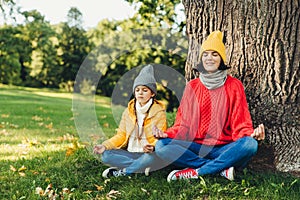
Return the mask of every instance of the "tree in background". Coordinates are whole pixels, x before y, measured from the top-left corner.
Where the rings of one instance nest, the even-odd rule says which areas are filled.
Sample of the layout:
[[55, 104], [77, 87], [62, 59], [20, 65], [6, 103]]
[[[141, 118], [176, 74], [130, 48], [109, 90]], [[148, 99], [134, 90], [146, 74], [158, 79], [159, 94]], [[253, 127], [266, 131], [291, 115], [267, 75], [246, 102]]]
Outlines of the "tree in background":
[[185, 25], [185, 21], [178, 21], [176, 10], [176, 8], [181, 2], [181, 0], [172, 0], [174, 1], [162, 0], [153, 1], [145, 0], [124, 0], [130, 3], [132, 5], [136, 7], [137, 12], [134, 16], [133, 19], [137, 22], [135, 23], [139, 24], [144, 27], [156, 27], [167, 28], [171, 30], [174, 29], [179, 32], [183, 32], [182, 31]]
[[58, 67], [57, 54], [57, 49], [55, 45], [57, 38], [56, 34], [54, 30], [51, 26], [49, 22], [45, 21], [44, 17], [36, 9], [31, 11], [25, 11], [22, 13], [25, 18], [25, 25], [19, 25], [18, 27], [21, 29], [23, 38], [30, 43], [30, 47], [32, 50], [31, 54], [26, 55], [30, 58], [31, 56], [30, 69], [30, 74], [25, 76], [28, 78], [23, 79], [25, 85], [29, 86], [50, 87], [57, 87], [59, 83], [59, 79], [56, 79], [61, 72]]
[[92, 47], [86, 34], [86, 31], [82, 27], [82, 14], [78, 9], [73, 7], [69, 10], [68, 15], [68, 19], [67, 23], [62, 23], [61, 29], [58, 31], [59, 37], [59, 60], [61, 68], [62, 73], [60, 75], [60, 82], [63, 87], [69, 91], [72, 91], [76, 75], [83, 61], [90, 51]]
[[[300, 100], [300, 41], [299, 29], [300, 21], [300, 1], [284, 0], [275, 2], [269, 1], [253, 1], [235, 0], [213, 1], [184, 0], [183, 3], [185, 8], [186, 18], [186, 30], [189, 42], [189, 50], [186, 65], [186, 77], [188, 80], [194, 77], [192, 69], [200, 61], [199, 54], [199, 48], [204, 38], [206, 38], [210, 32], [218, 29], [224, 32], [226, 42], [228, 63], [232, 68], [230, 72], [241, 80], [244, 84], [253, 120], [255, 126], [262, 122], [266, 125], [266, 130], [267, 144], [272, 146], [275, 152], [275, 158], [274, 163], [277, 169], [283, 171], [295, 172], [300, 172], [300, 137], [300, 108], [299, 104]], [[270, 154], [267, 151], [265, 156], [260, 164], [264, 166], [266, 160]]]
[[[180, 73], [184, 73], [184, 65], [186, 54], [185, 36], [181, 32], [177, 32], [180, 28], [181, 22], [176, 21], [176, 12], [173, 10], [180, 1], [170, 2], [160, 0], [153, 3], [150, 8], [147, 1], [133, 1], [130, 3], [139, 5], [139, 10], [133, 18], [120, 21], [114, 21], [102, 20], [95, 29], [91, 29], [87, 32], [82, 27], [82, 13], [76, 8], [71, 8], [68, 13], [68, 17], [67, 22], [52, 26], [44, 18], [37, 10], [21, 12], [25, 19], [24, 24], [19, 24], [11, 29], [18, 28], [22, 33], [20, 38], [28, 43], [27, 54], [24, 50], [27, 48], [19, 48], [24, 51], [18, 50], [16, 56], [21, 62], [15, 62], [15, 69], [22, 85], [38, 87], [49, 87], [62, 88], [68, 91], [73, 91], [75, 78], [81, 65], [86, 57], [96, 45], [100, 50], [97, 56], [93, 68], [85, 71], [84, 74], [94, 74], [101, 73], [102, 76], [97, 88], [97, 94], [110, 96], [117, 81], [128, 71], [138, 66], [148, 63], [153, 63], [171, 66]], [[163, 95], [160, 97], [170, 103], [169, 110], [173, 110], [176, 106], [178, 102], [172, 91], [168, 90], [167, 84], [161, 88]], [[94, 80], [87, 80], [80, 76], [77, 78], [79, 88], [74, 88], [78, 91], [83, 91], [88, 92], [88, 87], [96, 81]], [[13, 71], [1, 64], [9, 74], [8, 78], [12, 78]], [[11, 49], [17, 50], [16, 44], [11, 43]], [[101, 66], [105, 62], [105, 69]], [[15, 60], [7, 58], [10, 62]], [[24, 55], [21, 60], [19, 55]], [[127, 52], [122, 51], [127, 48]], [[132, 48], [128, 50], [129, 45]], [[11, 66], [11, 62], [7, 65]], [[181, 51], [180, 55], [177, 53]], [[17, 83], [15, 80], [13, 84]]]
[[[170, 66], [182, 74], [184, 71], [184, 64], [186, 56], [187, 44], [187, 39], [180, 34], [182, 33], [170, 33], [170, 29], [165, 29], [158, 27], [152, 27], [150, 28], [142, 27], [130, 19], [122, 22], [111, 22], [107, 20], [100, 22], [95, 30], [88, 32], [92, 35], [91, 39], [97, 44], [94, 54], [95, 54], [94, 59], [95, 73], [101, 73], [102, 75], [100, 81], [96, 80], [94, 84], [97, 85], [97, 93], [106, 96], [111, 96], [116, 85], [120, 78], [127, 72], [132, 69], [149, 63], [160, 64], [167, 66]], [[178, 100], [170, 89], [164, 86], [159, 88], [161, 96], [157, 98], [165, 99], [169, 104], [168, 111], [173, 111], [173, 107], [177, 107]], [[130, 97], [132, 93], [128, 94], [125, 90], [119, 92]], [[127, 104], [128, 100], [125, 98], [123, 102], [115, 102], [113, 103]], [[102, 30], [105, 30], [105, 34], [102, 34]], [[132, 81], [135, 77], [131, 77]]]
[[8, 25], [4, 25], [0, 30], [1, 37], [0, 38], [0, 82], [6, 84], [21, 85], [23, 81], [25, 81], [29, 73], [28, 64], [31, 60], [30, 56], [32, 51], [30, 42], [24, 38], [22, 30], [18, 26], [18, 28]]

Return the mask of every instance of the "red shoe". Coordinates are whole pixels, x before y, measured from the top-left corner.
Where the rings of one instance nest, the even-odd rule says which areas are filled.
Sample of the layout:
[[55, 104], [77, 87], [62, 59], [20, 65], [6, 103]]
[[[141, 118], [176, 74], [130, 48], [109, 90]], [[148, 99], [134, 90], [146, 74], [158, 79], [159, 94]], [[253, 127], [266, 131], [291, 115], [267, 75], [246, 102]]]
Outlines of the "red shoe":
[[198, 174], [196, 170], [191, 168], [186, 168], [188, 169], [180, 170], [174, 170], [168, 175], [167, 180], [169, 182], [173, 180], [184, 179], [198, 179]]
[[226, 169], [222, 171], [221, 171], [220, 175], [228, 179], [228, 180], [232, 180], [230, 181], [234, 180], [235, 172], [234, 167], [229, 167], [231, 168]]

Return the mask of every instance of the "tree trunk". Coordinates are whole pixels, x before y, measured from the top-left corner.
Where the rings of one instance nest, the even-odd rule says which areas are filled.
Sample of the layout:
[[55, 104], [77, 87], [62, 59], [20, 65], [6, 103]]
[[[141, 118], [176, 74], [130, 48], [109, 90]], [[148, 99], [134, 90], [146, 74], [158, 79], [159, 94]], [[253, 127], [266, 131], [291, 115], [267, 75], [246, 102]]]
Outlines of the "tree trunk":
[[[189, 50], [185, 68], [186, 70], [186, 79], [189, 80], [195, 77], [191, 69], [200, 61], [199, 56], [199, 50], [203, 39], [207, 37], [210, 32], [216, 30], [221, 30], [224, 34], [227, 55], [228, 65], [232, 67], [229, 71], [229, 73], [241, 80], [244, 85], [253, 121], [255, 127], [260, 123], [264, 123], [266, 130], [266, 139], [264, 143], [259, 145], [271, 146], [271, 148], [261, 148], [264, 152], [257, 154], [264, 156], [273, 152], [267, 152], [274, 149], [274, 156], [273, 163], [278, 171], [300, 172], [300, 90], [300, 69], [300, 0], [294, 0], [261, 1], [239, 0], [225, 0], [221, 1], [207, 0], [184, 0], [183, 3], [185, 8], [186, 20], [186, 30], [189, 41]], [[263, 160], [266, 158], [261, 157], [261, 165], [263, 168]]]

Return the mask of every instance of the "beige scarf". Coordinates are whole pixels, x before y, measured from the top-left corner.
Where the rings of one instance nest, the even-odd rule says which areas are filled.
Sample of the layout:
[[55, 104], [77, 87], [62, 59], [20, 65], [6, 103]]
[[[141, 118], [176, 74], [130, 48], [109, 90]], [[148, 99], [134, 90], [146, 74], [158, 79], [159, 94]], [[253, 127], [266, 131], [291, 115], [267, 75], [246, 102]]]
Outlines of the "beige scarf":
[[136, 111], [137, 123], [135, 126], [135, 128], [133, 134], [130, 136], [128, 144], [128, 148], [127, 148], [129, 152], [143, 152], [143, 146], [147, 144], [146, 138], [143, 129], [144, 131], [143, 124], [144, 126], [144, 121], [147, 115], [147, 113], [149, 109], [153, 102], [153, 101], [152, 97], [144, 106], [141, 106], [137, 101], [135, 107], [136, 107]]
[[227, 73], [226, 70], [219, 70], [213, 73], [200, 73], [200, 79], [203, 84], [210, 90], [218, 88], [224, 85], [225, 82], [227, 77]]

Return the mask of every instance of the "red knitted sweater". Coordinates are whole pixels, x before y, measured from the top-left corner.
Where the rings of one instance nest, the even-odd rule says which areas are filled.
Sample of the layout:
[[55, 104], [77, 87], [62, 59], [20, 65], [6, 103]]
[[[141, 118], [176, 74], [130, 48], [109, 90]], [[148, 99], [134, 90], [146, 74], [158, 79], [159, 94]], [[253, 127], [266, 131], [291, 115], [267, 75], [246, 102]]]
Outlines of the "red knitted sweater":
[[250, 136], [254, 131], [243, 85], [239, 80], [228, 75], [227, 79], [222, 87], [212, 90], [208, 90], [198, 78], [191, 81], [187, 84], [182, 98], [177, 113], [174, 125], [167, 130], [168, 137], [183, 140], [193, 141], [197, 143], [208, 145], [217, 145], [226, 144], [245, 136]]

